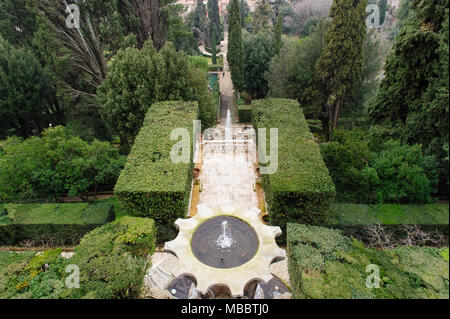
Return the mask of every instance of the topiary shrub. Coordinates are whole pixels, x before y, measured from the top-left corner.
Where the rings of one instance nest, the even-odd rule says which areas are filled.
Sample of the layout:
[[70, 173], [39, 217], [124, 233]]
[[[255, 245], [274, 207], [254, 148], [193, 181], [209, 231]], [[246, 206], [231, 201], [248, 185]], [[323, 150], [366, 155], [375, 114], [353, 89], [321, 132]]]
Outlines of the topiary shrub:
[[335, 189], [327, 168], [324, 163], [318, 146], [313, 139], [301, 109], [296, 101], [284, 99], [267, 99], [263, 100], [253, 100], [252, 105], [252, 117], [255, 128], [278, 128], [278, 170], [273, 174], [263, 176], [263, 183], [271, 223], [280, 226], [284, 229], [287, 222], [297, 222], [311, 224], [318, 224], [324, 222], [328, 210], [334, 199]]
[[153, 218], [158, 226], [158, 241], [166, 241], [173, 237], [176, 232], [174, 225], [175, 220], [186, 216], [189, 202], [193, 163], [173, 163], [170, 154], [172, 148], [177, 142], [170, 139], [172, 130], [176, 128], [186, 128], [190, 134], [192, 151], [193, 121], [197, 119], [198, 109], [196, 102], [186, 102], [176, 101], [157, 103], [151, 106], [149, 110], [122, 172], [115, 187], [115, 194], [122, 209], [128, 214], [135, 216]]

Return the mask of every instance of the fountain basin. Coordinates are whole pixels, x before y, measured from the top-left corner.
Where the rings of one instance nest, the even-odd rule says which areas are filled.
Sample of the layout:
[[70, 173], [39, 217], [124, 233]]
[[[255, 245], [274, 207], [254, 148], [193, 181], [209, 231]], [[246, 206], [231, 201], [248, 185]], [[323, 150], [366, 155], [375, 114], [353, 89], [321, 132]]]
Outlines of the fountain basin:
[[[207, 294], [210, 288], [219, 285], [227, 287], [233, 297], [238, 297], [243, 295], [245, 287], [249, 281], [257, 279], [268, 283], [273, 277], [269, 270], [270, 264], [275, 260], [286, 256], [285, 251], [276, 245], [275, 238], [281, 234], [281, 230], [279, 227], [263, 225], [259, 218], [260, 211], [256, 208], [251, 210], [244, 211], [240, 211], [230, 205], [226, 204], [213, 209], [200, 203], [197, 207], [197, 214], [188, 219], [178, 219], [175, 223], [179, 230], [177, 237], [173, 240], [165, 243], [164, 247], [165, 251], [171, 252], [178, 257], [178, 262], [172, 271], [173, 276], [189, 275], [194, 278], [197, 283], [197, 291], [201, 294]], [[194, 235], [202, 224], [216, 217], [222, 217], [224, 216], [234, 217], [240, 221], [246, 223], [256, 232], [258, 241], [258, 247], [256, 253], [251, 259], [238, 266], [231, 268], [220, 268], [210, 266], [199, 260], [195, 255], [191, 244]], [[222, 221], [217, 222], [217, 228], [211, 242], [216, 243], [222, 233]], [[231, 248], [233, 245], [224, 244], [225, 249]], [[232, 228], [228, 223], [228, 229], [231, 234]]]
[[254, 257], [258, 250], [259, 244], [258, 236], [255, 230], [246, 222], [236, 217], [230, 216], [216, 216], [205, 221], [198, 226], [192, 237], [191, 244], [191, 248], [194, 255], [199, 261], [209, 266], [217, 268], [234, 268], [242, 265], [246, 263]]

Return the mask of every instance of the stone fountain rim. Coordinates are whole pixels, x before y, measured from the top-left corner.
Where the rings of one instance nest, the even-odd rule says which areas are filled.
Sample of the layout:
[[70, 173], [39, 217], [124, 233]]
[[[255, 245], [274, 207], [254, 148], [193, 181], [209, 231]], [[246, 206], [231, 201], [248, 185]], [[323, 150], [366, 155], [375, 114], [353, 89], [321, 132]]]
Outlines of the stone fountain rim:
[[225, 268], [221, 268], [210, 266], [206, 264], [199, 260], [202, 263], [209, 267], [211, 267], [217, 269], [235, 269], [240, 267], [250, 262], [257, 256], [260, 251], [261, 247], [261, 240], [260, 235], [256, 229], [248, 222], [242, 218], [234, 215], [228, 214], [222, 214], [220, 215], [215, 215], [203, 220], [197, 225], [191, 233], [191, 235], [189, 239], [189, 244], [191, 251], [192, 254], [198, 259], [193, 251], [192, 246], [192, 242], [193, 236], [201, 225], [202, 225], [209, 220], [214, 219], [212, 218], [222, 217], [222, 216], [235, 218], [246, 224], [253, 230], [257, 237], [257, 248], [253, 256], [249, 260], [242, 264], [234, 267]]
[[[179, 219], [174, 223], [180, 231], [175, 239], [165, 244], [165, 250], [174, 253], [178, 258], [178, 263], [173, 272], [174, 276], [185, 274], [189, 275], [195, 278], [197, 282], [197, 290], [201, 293], [206, 293], [209, 288], [218, 285], [222, 285], [227, 286], [230, 290], [232, 295], [237, 297], [243, 295], [244, 288], [249, 281], [256, 279], [267, 281], [274, 278], [269, 269], [271, 263], [277, 258], [286, 258], [286, 252], [277, 245], [274, 239], [281, 234], [281, 229], [276, 226], [268, 226], [263, 224], [259, 219], [259, 209], [256, 208], [248, 211], [242, 212], [231, 206], [226, 206], [218, 207], [214, 210], [205, 205], [200, 204], [196, 215], [188, 219]], [[217, 268], [209, 266], [201, 262], [196, 258], [191, 249], [190, 240], [194, 229], [205, 220], [219, 215], [228, 215], [242, 219], [252, 227], [258, 235], [259, 243], [258, 250], [251, 260], [240, 266], [233, 268]]]

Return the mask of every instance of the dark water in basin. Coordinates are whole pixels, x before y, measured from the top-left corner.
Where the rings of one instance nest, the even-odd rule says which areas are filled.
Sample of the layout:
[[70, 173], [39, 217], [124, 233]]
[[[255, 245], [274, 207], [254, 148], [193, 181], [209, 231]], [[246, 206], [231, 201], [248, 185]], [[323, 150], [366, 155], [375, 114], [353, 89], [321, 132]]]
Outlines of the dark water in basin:
[[[191, 246], [193, 252], [197, 259], [206, 265], [217, 268], [233, 268], [244, 264], [254, 257], [258, 249], [259, 241], [255, 230], [245, 222], [237, 218], [229, 216], [218, 216], [205, 221], [197, 229], [192, 237]], [[225, 220], [228, 224], [228, 230], [229, 234], [233, 240], [231, 246], [226, 248], [221, 248], [218, 244], [217, 240], [223, 232], [223, 228], [222, 224]]]

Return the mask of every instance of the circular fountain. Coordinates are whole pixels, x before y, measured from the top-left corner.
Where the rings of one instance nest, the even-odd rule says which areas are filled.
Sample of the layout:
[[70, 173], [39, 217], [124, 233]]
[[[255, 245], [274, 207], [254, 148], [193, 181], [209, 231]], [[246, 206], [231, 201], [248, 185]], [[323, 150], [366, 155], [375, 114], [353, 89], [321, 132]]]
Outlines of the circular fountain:
[[213, 287], [219, 285], [227, 288], [233, 297], [243, 296], [245, 287], [249, 281], [256, 279], [268, 282], [274, 277], [269, 270], [270, 264], [275, 260], [286, 256], [285, 251], [277, 246], [275, 238], [281, 234], [281, 229], [277, 227], [264, 225], [259, 218], [260, 211], [256, 208], [248, 211], [240, 211], [231, 206], [224, 206], [213, 209], [201, 204], [197, 208], [197, 214], [189, 219], [179, 219], [174, 223], [179, 229], [178, 236], [172, 241], [166, 242], [164, 249], [173, 253], [178, 257], [178, 263], [172, 272], [174, 276], [189, 275], [195, 278], [197, 285], [196, 289], [204, 295]]
[[218, 216], [207, 220], [199, 226], [192, 236], [191, 245], [192, 250], [196, 258], [203, 263], [209, 266], [219, 268], [232, 268], [240, 266], [244, 264], [254, 257], [258, 249], [259, 243], [257, 234], [253, 228], [241, 219], [230, 216]]

